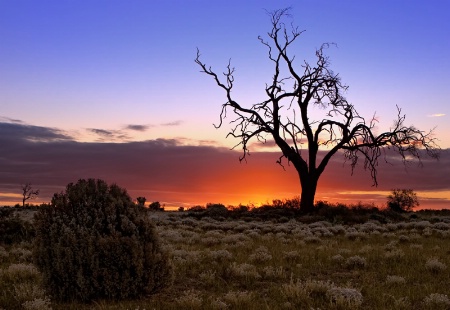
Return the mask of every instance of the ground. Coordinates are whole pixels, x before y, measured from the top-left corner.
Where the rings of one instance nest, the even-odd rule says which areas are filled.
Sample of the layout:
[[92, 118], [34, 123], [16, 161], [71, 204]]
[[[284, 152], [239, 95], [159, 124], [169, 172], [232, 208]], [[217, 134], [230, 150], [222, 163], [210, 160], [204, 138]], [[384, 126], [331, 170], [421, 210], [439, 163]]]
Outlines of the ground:
[[[304, 223], [296, 219], [281, 222], [246, 219], [202, 218], [186, 217], [187, 212], [154, 212], [149, 214], [155, 222], [158, 232], [175, 268], [175, 280], [173, 286], [160, 293], [137, 300], [115, 302], [99, 301], [89, 305], [71, 304], [57, 304], [40, 286], [40, 274], [32, 264], [31, 242], [0, 246], [1, 285], [0, 308], [35, 309], [143, 309], [450, 309], [450, 292], [448, 286], [450, 282], [450, 216], [404, 216], [404, 220], [383, 224], [373, 220], [360, 224], [346, 225], [324, 221]], [[31, 220], [28, 215], [23, 215], [27, 220]]]

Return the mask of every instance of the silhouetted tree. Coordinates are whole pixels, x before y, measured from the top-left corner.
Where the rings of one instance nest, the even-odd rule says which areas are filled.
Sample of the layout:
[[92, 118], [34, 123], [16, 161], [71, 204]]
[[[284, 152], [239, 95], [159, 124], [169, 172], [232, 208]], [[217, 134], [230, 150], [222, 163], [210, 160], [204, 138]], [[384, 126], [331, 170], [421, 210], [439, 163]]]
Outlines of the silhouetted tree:
[[143, 207], [145, 206], [146, 198], [144, 197], [138, 197], [136, 198], [138, 205]]
[[393, 189], [390, 194], [387, 198], [387, 204], [390, 209], [394, 211], [400, 212], [405, 211], [410, 211], [419, 205], [418, 199], [416, 193], [411, 189]]
[[35, 199], [39, 194], [40, 190], [33, 190], [30, 182], [25, 184], [21, 185], [22, 195], [22, 207], [26, 206], [25, 205], [25, 202], [30, 199]]
[[[232, 92], [234, 84], [234, 69], [229, 62], [224, 74], [224, 80], [213, 70], [200, 60], [200, 53], [198, 49], [195, 62], [201, 67], [202, 71], [213, 78], [218, 86], [225, 91], [227, 101], [222, 106], [220, 121], [216, 128], [221, 127], [229, 109], [237, 116], [231, 121], [234, 125], [226, 137], [231, 136], [241, 140], [236, 146], [242, 146], [243, 154], [241, 161], [249, 154], [249, 142], [255, 140], [264, 143], [271, 138], [283, 153], [277, 161], [281, 166], [283, 157], [296, 168], [299, 176], [301, 187], [300, 209], [306, 212], [314, 211], [314, 200], [319, 178], [333, 155], [342, 150], [346, 160], [350, 162], [352, 172], [361, 157], [364, 161], [364, 168], [369, 170], [375, 186], [377, 185], [377, 170], [378, 160], [386, 148], [394, 149], [405, 162], [410, 155], [420, 160], [420, 149], [424, 148], [431, 157], [438, 158], [437, 148], [431, 135], [432, 131], [426, 133], [412, 126], [404, 126], [405, 115], [401, 114], [401, 109], [397, 107], [398, 113], [392, 128], [378, 135], [374, 130], [376, 122], [375, 116], [368, 121], [358, 114], [353, 105], [348, 102], [342, 94], [349, 88], [341, 82], [340, 77], [331, 70], [328, 57], [324, 55], [324, 51], [330, 44], [323, 44], [315, 53], [316, 62], [312, 65], [306, 61], [300, 64], [294, 62], [295, 57], [289, 54], [288, 50], [294, 42], [302, 33], [297, 27], [288, 28], [282, 20], [290, 15], [288, 8], [269, 12], [272, 29], [268, 34], [268, 40], [258, 37], [259, 41], [268, 48], [268, 56], [274, 67], [274, 73], [270, 83], [266, 84], [265, 90], [266, 100], [247, 106], [240, 103], [233, 97]], [[312, 108], [320, 108], [323, 118], [313, 119]], [[324, 153], [319, 155], [319, 147]]]
[[149, 206], [149, 209], [152, 211], [164, 211], [164, 207], [162, 206], [161, 205], [157, 200], [156, 202], [152, 202]]

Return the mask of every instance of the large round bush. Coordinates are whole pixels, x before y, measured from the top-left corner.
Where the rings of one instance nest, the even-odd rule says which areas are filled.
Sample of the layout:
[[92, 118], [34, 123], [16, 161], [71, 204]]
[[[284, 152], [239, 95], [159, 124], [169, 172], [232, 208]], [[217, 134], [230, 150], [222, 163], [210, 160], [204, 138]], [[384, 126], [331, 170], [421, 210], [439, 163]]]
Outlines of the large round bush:
[[172, 269], [167, 255], [163, 252], [153, 225], [142, 207], [134, 204], [125, 190], [114, 184], [110, 186], [103, 180], [90, 179], [88, 180], [79, 180], [76, 184], [70, 183], [64, 192], [53, 196], [50, 206], [41, 209], [35, 216], [36, 235], [34, 249], [35, 263], [43, 274], [45, 287], [54, 299], [61, 300], [75, 300], [88, 301], [101, 298], [120, 299], [136, 297], [140, 295], [152, 293], [170, 284], [172, 279]]

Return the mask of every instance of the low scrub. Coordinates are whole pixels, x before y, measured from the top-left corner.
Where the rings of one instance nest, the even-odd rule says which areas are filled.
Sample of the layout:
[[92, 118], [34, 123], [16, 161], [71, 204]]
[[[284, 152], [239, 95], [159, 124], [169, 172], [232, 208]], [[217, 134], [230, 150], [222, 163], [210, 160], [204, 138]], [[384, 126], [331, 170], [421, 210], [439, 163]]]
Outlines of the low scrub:
[[4, 244], [9, 245], [14, 243], [18, 243], [26, 241], [30, 241], [35, 235], [35, 230], [33, 226], [30, 222], [25, 221], [15, 214], [13, 209], [8, 207], [0, 208], [0, 244]]

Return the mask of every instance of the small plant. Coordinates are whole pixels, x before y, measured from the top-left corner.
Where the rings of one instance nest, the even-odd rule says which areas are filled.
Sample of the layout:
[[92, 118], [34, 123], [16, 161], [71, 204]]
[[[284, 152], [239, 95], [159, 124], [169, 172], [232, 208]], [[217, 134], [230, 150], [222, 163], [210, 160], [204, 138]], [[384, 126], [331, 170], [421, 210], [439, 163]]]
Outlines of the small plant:
[[154, 292], [170, 284], [172, 277], [172, 269], [167, 256], [163, 251], [154, 227], [142, 207], [134, 204], [125, 190], [116, 185], [109, 185], [102, 180], [88, 179], [69, 184], [64, 193], [54, 195], [50, 206], [40, 209], [35, 217], [36, 235], [34, 247], [35, 263], [42, 273], [44, 286], [53, 298], [59, 300], [75, 300], [88, 301], [101, 298], [120, 299], [135, 297], [140, 295]]
[[450, 300], [448, 296], [443, 294], [441, 294], [433, 293], [429, 295], [424, 299], [424, 303], [428, 306], [431, 306], [437, 308], [441, 306], [442, 306], [443, 309], [445, 306], [446, 310], [449, 305], [450, 307]]
[[406, 283], [406, 281], [404, 277], [393, 275], [388, 275], [386, 281], [387, 284], [393, 284], [395, 285], [402, 284]]
[[199, 309], [202, 307], [203, 301], [202, 297], [200, 295], [197, 291], [189, 290], [188, 290], [181, 296], [175, 299], [176, 302], [180, 308], [185, 309]]
[[342, 306], [346, 308], [350, 308], [359, 307], [363, 302], [363, 297], [360, 291], [352, 288], [332, 287], [327, 291], [327, 295], [332, 303]]
[[347, 267], [348, 268], [352, 269], [353, 268], [365, 268], [367, 265], [366, 259], [357, 255], [356, 256], [352, 256], [346, 259], [345, 264]]
[[249, 260], [252, 262], [260, 263], [272, 260], [272, 256], [266, 246], [261, 246], [255, 250], [249, 257]]
[[446, 269], [447, 267], [444, 263], [440, 262], [438, 258], [433, 258], [435, 257], [431, 258], [426, 261], [425, 268], [429, 271], [435, 273], [437, 273]]

